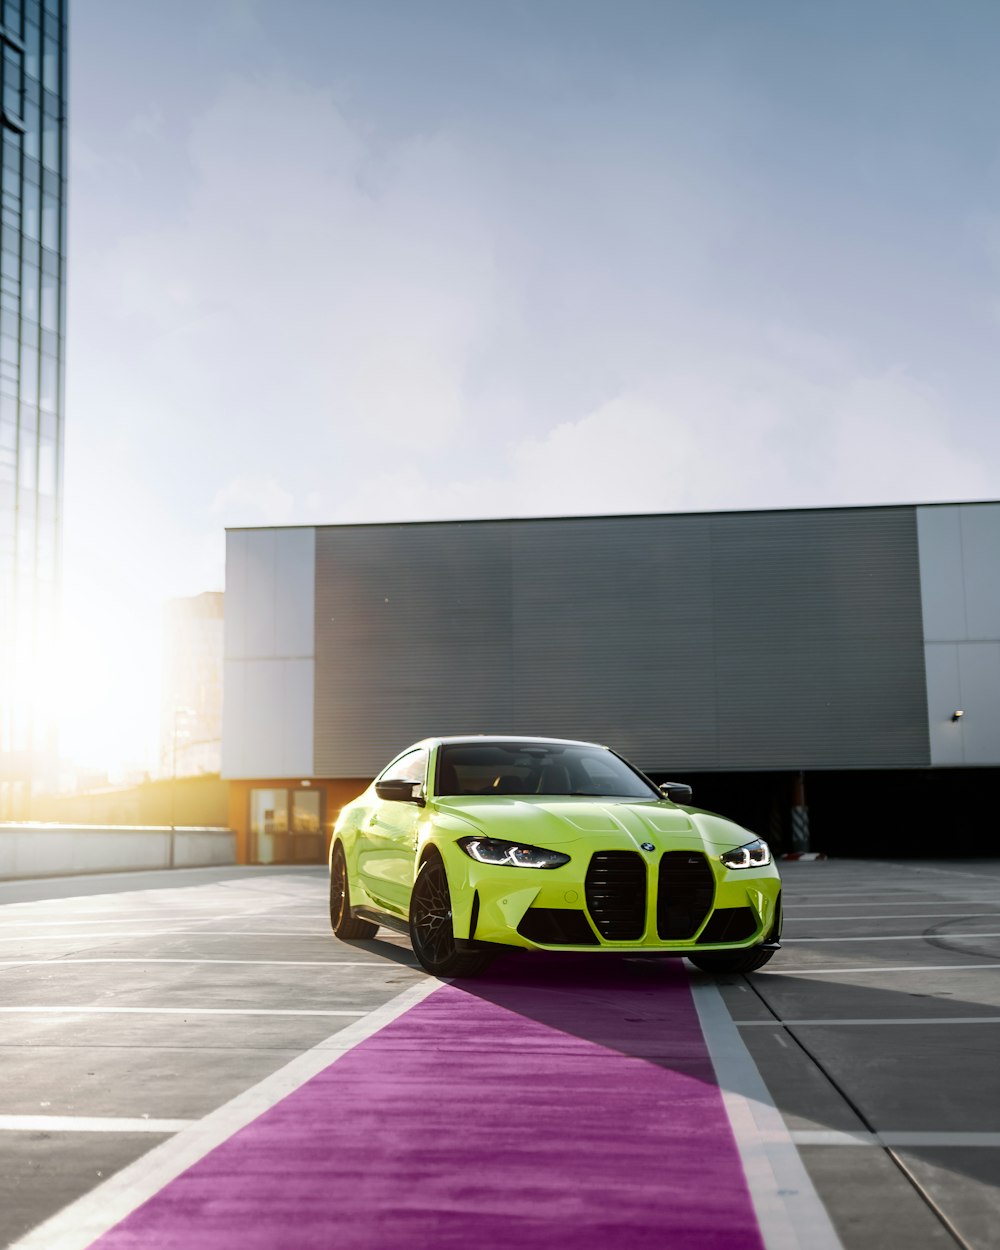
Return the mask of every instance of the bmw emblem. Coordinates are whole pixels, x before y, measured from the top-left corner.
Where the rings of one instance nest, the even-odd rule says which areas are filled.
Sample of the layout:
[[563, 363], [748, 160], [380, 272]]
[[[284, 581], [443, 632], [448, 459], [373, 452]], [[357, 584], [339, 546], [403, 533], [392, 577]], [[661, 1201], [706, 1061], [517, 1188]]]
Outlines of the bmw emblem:
[[641, 845], [641, 849], [647, 852], [652, 852], [656, 849], [653, 843], [647, 842], [643, 842]]

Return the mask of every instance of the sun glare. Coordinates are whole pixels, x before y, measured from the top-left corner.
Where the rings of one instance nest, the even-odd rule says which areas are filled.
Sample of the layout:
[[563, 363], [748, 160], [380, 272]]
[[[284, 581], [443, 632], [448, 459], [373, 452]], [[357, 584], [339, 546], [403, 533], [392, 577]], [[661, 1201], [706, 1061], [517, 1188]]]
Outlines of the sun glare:
[[110, 781], [122, 781], [129, 773], [154, 770], [157, 759], [162, 628], [160, 604], [129, 599], [127, 594], [69, 579], [65, 588], [57, 680], [50, 694], [59, 731], [59, 754], [70, 768], [108, 774]]

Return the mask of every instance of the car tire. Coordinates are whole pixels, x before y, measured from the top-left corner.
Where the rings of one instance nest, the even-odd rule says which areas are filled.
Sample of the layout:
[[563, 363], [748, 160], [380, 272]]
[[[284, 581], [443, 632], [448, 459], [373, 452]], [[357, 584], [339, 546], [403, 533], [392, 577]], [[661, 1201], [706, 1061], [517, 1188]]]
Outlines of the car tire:
[[477, 950], [459, 950], [454, 936], [450, 893], [444, 864], [439, 855], [431, 852], [421, 864], [412, 890], [409, 913], [409, 929], [414, 954], [423, 969], [434, 976], [449, 978], [474, 976], [483, 970], [491, 960], [491, 954]]
[[761, 967], [771, 959], [776, 951], [758, 946], [747, 950], [732, 952], [707, 952], [700, 954], [687, 956], [691, 963], [703, 971], [718, 973], [749, 973]]
[[338, 843], [332, 852], [330, 868], [330, 917], [332, 930], [339, 939], [347, 940], [370, 939], [378, 933], [378, 925], [371, 922], [353, 917], [351, 913], [350, 895], [346, 860], [342, 846]]

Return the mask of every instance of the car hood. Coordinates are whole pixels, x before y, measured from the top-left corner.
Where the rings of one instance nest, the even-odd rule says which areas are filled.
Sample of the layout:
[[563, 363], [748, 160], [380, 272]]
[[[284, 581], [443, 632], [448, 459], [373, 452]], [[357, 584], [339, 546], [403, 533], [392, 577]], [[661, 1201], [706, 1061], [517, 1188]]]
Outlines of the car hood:
[[435, 799], [435, 807], [441, 815], [458, 819], [468, 832], [549, 847], [582, 840], [604, 839], [608, 847], [637, 848], [645, 841], [659, 848], [728, 850], [752, 839], [755, 835], [723, 817], [695, 808], [678, 806], [666, 801], [567, 797], [523, 798], [511, 796], [466, 796]]

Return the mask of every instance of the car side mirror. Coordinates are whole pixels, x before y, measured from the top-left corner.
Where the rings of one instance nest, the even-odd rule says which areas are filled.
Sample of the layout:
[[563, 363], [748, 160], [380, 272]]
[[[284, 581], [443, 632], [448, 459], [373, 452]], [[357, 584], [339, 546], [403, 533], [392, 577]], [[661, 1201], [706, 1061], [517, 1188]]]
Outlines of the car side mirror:
[[376, 783], [376, 792], [379, 798], [389, 801], [395, 801], [412, 803], [421, 807], [425, 806], [426, 802], [421, 792], [422, 788], [421, 783], [401, 780], [385, 780]]
[[690, 803], [694, 797], [692, 787], [684, 783], [670, 782], [665, 782], [658, 787], [664, 797], [676, 804]]

